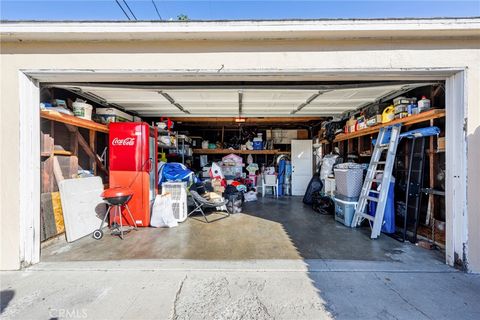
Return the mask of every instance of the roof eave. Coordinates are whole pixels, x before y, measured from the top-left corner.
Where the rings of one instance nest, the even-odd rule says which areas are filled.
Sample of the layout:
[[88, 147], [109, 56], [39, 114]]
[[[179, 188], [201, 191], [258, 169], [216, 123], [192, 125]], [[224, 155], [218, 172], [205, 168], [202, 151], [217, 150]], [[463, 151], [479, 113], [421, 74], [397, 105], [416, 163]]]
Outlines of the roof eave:
[[351, 20], [289, 20], [267, 21], [207, 21], [169, 22], [40, 22], [5, 22], [0, 25], [0, 34], [2, 41], [94, 41], [159, 40], [253, 40], [312, 39], [353, 39], [376, 38], [425, 38], [476, 37], [480, 36], [480, 18], [433, 19]]

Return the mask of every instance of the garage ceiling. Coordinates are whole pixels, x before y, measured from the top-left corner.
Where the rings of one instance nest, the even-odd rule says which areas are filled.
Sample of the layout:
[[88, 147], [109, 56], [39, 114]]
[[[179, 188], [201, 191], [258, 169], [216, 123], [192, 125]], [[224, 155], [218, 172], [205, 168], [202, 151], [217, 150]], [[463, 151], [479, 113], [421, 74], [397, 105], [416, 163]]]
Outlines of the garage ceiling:
[[163, 89], [156, 86], [151, 88], [141, 87], [118, 87], [107, 85], [55, 85], [55, 87], [69, 90], [89, 98], [136, 113], [143, 117], [157, 117], [161, 116], [176, 117], [234, 117], [238, 116], [247, 117], [278, 117], [333, 116], [338, 115], [346, 111], [358, 108], [385, 98], [393, 98], [415, 88], [432, 84], [430, 83], [399, 83], [387, 85], [356, 87], [347, 87], [337, 86], [333, 88], [320, 89], [250, 88], [242, 89], [202, 87], [198, 88], [167, 88]]

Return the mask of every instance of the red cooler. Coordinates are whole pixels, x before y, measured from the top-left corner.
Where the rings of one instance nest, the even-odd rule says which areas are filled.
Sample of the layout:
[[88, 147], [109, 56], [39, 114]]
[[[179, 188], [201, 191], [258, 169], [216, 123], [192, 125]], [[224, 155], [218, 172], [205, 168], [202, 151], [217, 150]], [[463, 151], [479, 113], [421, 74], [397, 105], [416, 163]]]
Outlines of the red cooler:
[[[124, 187], [132, 189], [134, 193], [128, 205], [137, 225], [146, 227], [150, 225], [151, 206], [158, 191], [157, 186], [158, 182], [157, 175], [157, 129], [150, 127], [147, 123], [135, 122], [118, 122], [109, 124], [109, 172], [110, 187]], [[125, 209], [124, 208], [123, 217], [124, 224], [132, 226], [134, 225]], [[113, 214], [110, 218], [110, 225], [114, 222]]]

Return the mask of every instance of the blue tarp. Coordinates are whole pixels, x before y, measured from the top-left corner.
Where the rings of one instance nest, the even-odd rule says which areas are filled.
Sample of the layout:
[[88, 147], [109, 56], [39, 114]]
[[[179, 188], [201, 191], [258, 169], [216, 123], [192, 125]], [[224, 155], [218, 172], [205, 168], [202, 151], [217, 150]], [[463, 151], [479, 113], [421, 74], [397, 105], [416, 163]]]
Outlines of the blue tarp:
[[180, 163], [171, 162], [173, 163], [166, 163], [162, 165], [159, 169], [159, 186], [164, 182], [169, 181], [180, 181], [187, 182], [187, 186], [197, 182], [197, 179], [193, 172], [184, 165]]
[[[423, 137], [434, 136], [439, 135], [440, 131], [439, 127], [434, 126], [430, 126], [432, 127], [427, 127], [413, 130], [405, 132], [400, 134], [399, 141], [403, 138], [407, 138], [411, 139], [414, 138]], [[390, 139], [391, 127], [389, 127], [387, 133], [385, 134], [383, 143], [385, 144], [389, 142]], [[375, 145], [376, 141], [376, 139], [372, 139], [372, 144]]]

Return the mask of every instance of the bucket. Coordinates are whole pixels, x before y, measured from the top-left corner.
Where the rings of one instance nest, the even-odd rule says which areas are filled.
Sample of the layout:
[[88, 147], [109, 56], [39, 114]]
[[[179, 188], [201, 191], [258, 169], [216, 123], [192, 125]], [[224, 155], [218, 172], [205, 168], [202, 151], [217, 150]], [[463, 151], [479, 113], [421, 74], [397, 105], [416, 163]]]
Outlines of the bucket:
[[91, 120], [92, 116], [92, 112], [93, 108], [92, 105], [83, 102], [77, 101], [76, 101], [72, 103], [73, 108], [73, 112], [76, 117], [83, 118], [81, 119]]

